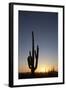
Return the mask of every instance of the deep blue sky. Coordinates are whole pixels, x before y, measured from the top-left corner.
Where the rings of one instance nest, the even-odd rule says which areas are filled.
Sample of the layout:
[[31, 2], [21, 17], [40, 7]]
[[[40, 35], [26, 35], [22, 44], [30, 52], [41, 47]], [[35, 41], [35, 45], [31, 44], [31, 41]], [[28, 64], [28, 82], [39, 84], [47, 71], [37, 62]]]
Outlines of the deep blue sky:
[[23, 67], [26, 68], [27, 66], [27, 72], [29, 68], [28, 67], [27, 58], [29, 54], [29, 50], [32, 50], [32, 31], [34, 31], [34, 36], [35, 46], [35, 50], [38, 43], [39, 47], [39, 66], [48, 64], [49, 65], [55, 65], [57, 68], [58, 60], [58, 15], [57, 13], [45, 12], [35, 12], [27, 11], [29, 12], [25, 11], [19, 11], [19, 27], [18, 31], [19, 35], [18, 40], [19, 41], [18, 48], [18, 59], [19, 69]]

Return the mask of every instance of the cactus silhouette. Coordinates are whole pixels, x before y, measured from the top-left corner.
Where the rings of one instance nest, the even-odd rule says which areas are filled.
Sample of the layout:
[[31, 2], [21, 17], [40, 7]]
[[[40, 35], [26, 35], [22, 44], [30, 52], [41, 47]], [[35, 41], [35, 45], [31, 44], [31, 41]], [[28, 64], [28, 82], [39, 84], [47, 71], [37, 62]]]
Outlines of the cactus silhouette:
[[38, 44], [37, 46], [37, 50], [34, 49], [34, 32], [32, 32], [32, 54], [30, 50], [29, 52], [29, 55], [27, 59], [29, 68], [31, 69], [31, 74], [34, 74], [35, 70], [36, 70], [38, 65], [38, 61], [39, 49]]

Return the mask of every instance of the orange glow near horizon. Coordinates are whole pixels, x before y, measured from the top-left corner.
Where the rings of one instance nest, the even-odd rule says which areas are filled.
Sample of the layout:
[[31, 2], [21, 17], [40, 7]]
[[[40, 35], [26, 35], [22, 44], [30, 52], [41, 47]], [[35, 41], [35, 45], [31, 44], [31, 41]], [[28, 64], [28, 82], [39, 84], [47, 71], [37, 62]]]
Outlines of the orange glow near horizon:
[[44, 65], [44, 66], [41, 67], [41, 66], [38, 68], [37, 68], [36, 72], [48, 72], [53, 70], [54, 69], [56, 71], [58, 71], [57, 67], [48, 65]]
[[[59, 71], [58, 70], [57, 66], [47, 65], [41, 65], [39, 66], [38, 67], [35, 71], [36, 72], [40, 72], [38, 73], [43, 72], [48, 72], [53, 70], [53, 67], [55, 71]], [[30, 72], [31, 72], [31, 71], [28, 66], [22, 66], [19, 70], [19, 72], [24, 72], [22, 73]]]

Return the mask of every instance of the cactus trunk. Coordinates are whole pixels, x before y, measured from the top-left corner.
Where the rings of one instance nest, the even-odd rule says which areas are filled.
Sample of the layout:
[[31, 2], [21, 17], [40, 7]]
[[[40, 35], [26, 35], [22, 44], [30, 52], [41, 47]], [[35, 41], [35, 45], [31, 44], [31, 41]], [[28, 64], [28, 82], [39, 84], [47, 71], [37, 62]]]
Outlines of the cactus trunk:
[[[32, 66], [34, 70], [34, 33], [32, 31], [32, 64], [33, 62]], [[32, 71], [34, 71], [33, 69]]]

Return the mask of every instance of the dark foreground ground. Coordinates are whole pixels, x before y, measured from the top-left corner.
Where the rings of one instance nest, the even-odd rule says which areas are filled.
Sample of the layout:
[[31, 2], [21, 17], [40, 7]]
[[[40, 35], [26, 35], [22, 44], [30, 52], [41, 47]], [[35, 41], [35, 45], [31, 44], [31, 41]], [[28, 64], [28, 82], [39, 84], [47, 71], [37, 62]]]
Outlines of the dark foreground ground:
[[30, 73], [19, 73], [18, 77], [19, 76], [18, 78], [20, 79], [24, 79], [35, 78], [43, 78], [54, 77], [58, 77], [58, 72], [54, 71], [54, 72], [42, 73], [36, 73], [33, 75]]

